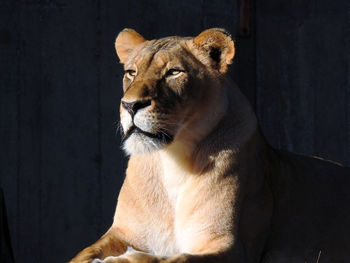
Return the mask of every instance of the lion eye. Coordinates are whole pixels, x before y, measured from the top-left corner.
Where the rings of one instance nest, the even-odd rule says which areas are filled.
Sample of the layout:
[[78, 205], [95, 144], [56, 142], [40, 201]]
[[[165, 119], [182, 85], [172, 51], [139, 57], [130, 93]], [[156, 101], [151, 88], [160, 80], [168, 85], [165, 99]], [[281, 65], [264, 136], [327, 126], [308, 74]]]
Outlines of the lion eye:
[[176, 76], [183, 72], [183, 70], [177, 69], [169, 69], [167, 73], [166, 72], [166, 76], [170, 76], [168, 77], [172, 76]]
[[130, 79], [133, 79], [136, 75], [136, 71], [134, 70], [126, 70], [125, 73], [126, 77]]

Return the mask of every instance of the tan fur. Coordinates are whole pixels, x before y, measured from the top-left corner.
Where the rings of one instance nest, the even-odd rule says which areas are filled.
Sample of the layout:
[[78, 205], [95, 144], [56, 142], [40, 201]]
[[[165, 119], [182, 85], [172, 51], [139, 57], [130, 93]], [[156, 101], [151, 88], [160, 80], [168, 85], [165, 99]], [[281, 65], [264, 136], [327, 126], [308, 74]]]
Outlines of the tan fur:
[[124, 79], [124, 94], [120, 108], [121, 122], [125, 136], [124, 149], [130, 157], [124, 183], [119, 196], [113, 224], [107, 233], [98, 241], [78, 254], [70, 263], [163, 262], [304, 262], [315, 262], [321, 249], [325, 251], [319, 262], [348, 262], [350, 213], [348, 188], [350, 184], [350, 174], [345, 168], [311, 158], [275, 151], [268, 146], [260, 133], [255, 116], [248, 103], [235, 85], [225, 79], [225, 73], [234, 56], [234, 43], [223, 29], [208, 29], [194, 38], [171, 37], [158, 40], [146, 40], [134, 30], [126, 29], [120, 33], [116, 41], [117, 52], [126, 72]]

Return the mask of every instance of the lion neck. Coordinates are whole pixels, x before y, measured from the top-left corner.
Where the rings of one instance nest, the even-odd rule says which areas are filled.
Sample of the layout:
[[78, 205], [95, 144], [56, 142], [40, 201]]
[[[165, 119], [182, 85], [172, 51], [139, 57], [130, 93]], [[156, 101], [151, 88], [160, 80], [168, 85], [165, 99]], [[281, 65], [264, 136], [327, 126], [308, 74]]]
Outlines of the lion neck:
[[[224, 86], [219, 89], [220, 92], [211, 95], [210, 102], [205, 104], [199, 114], [193, 116], [184, 126], [179, 132], [172, 144], [160, 151], [160, 157], [164, 165], [170, 170], [176, 170], [185, 174], [195, 174], [202, 170], [200, 167], [204, 167], [208, 164], [204, 160], [209, 158], [198, 158], [198, 155], [208, 155], [214, 152], [224, 152], [231, 158], [235, 153], [239, 152], [239, 148], [247, 142], [257, 131], [257, 121], [249, 103], [245, 97], [231, 80], [227, 80]], [[216, 135], [222, 130], [225, 132], [229, 131], [231, 135], [221, 138]], [[208, 138], [212, 138], [217, 141], [217, 145], [218, 149], [213, 150], [213, 143], [208, 143]], [[223, 138], [228, 141], [222, 142]], [[224, 149], [219, 148], [225, 145]]]
[[254, 114], [248, 102], [235, 85], [231, 84], [227, 85], [223, 87], [221, 97], [226, 99], [223, 103], [214, 105], [208, 105], [207, 109], [187, 123], [187, 128], [180, 132], [173, 143], [166, 148], [156, 153], [157, 155], [156, 159], [159, 164], [161, 180], [168, 194], [169, 200], [175, 204], [181, 190], [186, 183], [191, 178], [196, 177], [205, 173], [224, 178], [227, 169], [232, 169], [238, 163], [240, 153], [244, 155], [248, 152], [253, 155], [250, 149], [245, 149], [256, 136], [257, 128], [257, 122]]

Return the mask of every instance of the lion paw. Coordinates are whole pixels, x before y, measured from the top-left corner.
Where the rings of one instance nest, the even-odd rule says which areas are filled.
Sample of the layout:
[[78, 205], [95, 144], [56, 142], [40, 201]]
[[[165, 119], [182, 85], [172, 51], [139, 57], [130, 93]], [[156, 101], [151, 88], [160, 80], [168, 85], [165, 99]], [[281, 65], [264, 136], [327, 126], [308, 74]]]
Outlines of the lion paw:
[[131, 262], [125, 257], [121, 256], [118, 257], [110, 256], [103, 259], [103, 260], [96, 258], [90, 263], [127, 263]]

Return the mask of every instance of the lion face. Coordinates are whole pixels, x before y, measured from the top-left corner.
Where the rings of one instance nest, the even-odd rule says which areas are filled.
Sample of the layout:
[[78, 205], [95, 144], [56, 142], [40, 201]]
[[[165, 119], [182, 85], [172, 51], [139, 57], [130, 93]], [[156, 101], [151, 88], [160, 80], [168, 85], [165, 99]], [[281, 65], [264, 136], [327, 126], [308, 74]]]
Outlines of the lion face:
[[124, 66], [125, 74], [123, 80], [124, 95], [121, 100], [120, 109], [121, 124], [124, 136], [123, 141], [123, 147], [127, 154], [140, 154], [149, 153], [163, 148], [179, 138], [179, 134], [184, 133], [186, 129], [192, 129], [188, 124], [208, 105], [212, 104], [213, 99], [218, 91], [222, 77], [233, 57], [234, 49], [232, 40], [221, 31], [213, 28], [211, 32], [205, 31], [196, 38], [190, 38], [170, 37], [157, 40], [146, 41], [134, 30], [126, 29], [119, 34], [116, 41], [116, 49], [119, 57]]

